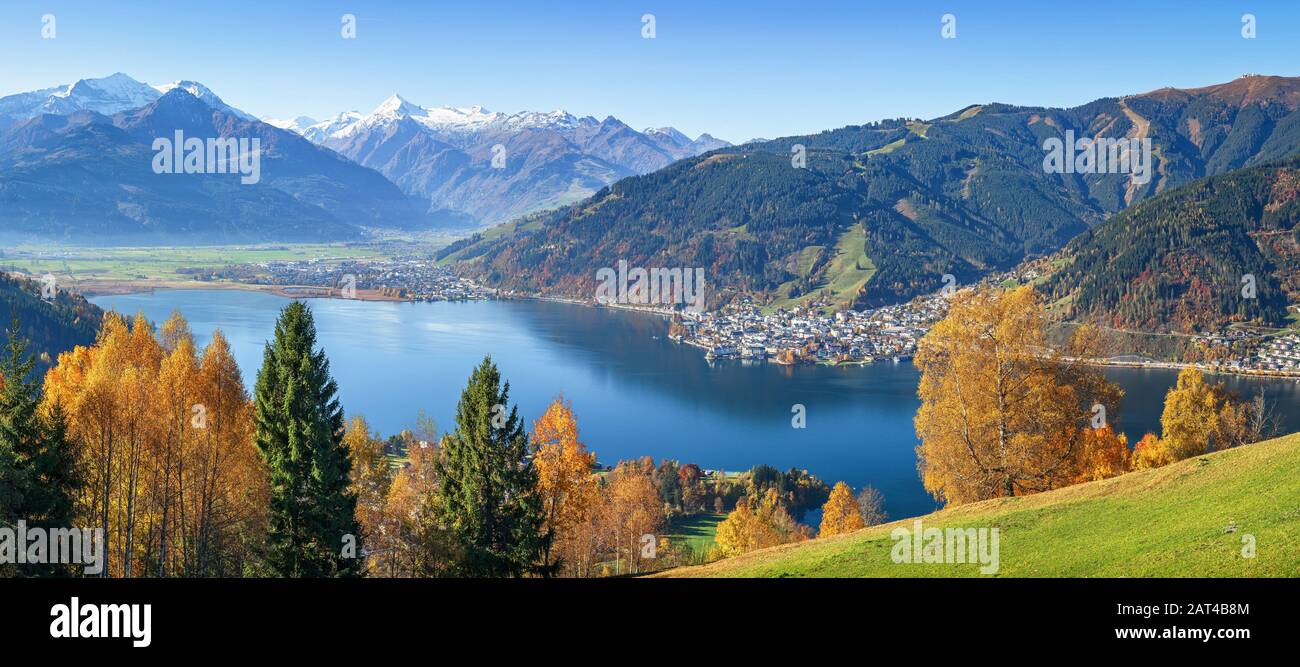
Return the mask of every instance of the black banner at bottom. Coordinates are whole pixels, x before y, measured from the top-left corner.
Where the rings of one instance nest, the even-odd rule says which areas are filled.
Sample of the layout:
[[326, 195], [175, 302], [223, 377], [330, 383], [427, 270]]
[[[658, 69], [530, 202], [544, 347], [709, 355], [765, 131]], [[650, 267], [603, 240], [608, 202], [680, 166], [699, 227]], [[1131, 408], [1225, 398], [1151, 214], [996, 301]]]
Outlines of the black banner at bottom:
[[1211, 651], [1232, 653], [1293, 643], [1298, 580], [1145, 579], [1057, 580], [643, 580], [621, 579], [585, 580], [8, 580], [0, 581], [0, 636], [8, 646], [27, 645], [48, 656], [72, 652], [147, 652], [174, 662], [279, 652], [336, 656], [373, 653], [380, 646], [445, 642], [454, 651], [459, 643], [528, 655], [530, 650], [546, 652], [538, 632], [590, 643], [593, 650], [669, 645], [683, 649], [743, 652], [814, 646], [834, 636], [845, 642], [909, 642], [925, 651], [946, 652], [962, 641], [988, 647], [1056, 646], [1059, 651], [1108, 645], [1123, 652]]

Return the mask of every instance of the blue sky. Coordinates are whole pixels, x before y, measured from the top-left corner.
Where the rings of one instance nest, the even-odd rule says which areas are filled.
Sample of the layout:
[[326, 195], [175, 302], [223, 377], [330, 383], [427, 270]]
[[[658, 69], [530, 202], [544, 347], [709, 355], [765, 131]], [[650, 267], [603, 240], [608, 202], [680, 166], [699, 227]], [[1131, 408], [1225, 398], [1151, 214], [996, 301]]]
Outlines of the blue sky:
[[[112, 1], [6, 0], [0, 4], [0, 96], [120, 71], [153, 85], [183, 78], [203, 82], [229, 103], [259, 116], [328, 115], [351, 108], [367, 112], [395, 91], [421, 105], [481, 106], [502, 111], [566, 109], [578, 115], [616, 116], [635, 127], [672, 125], [693, 136], [704, 131], [732, 141], [803, 133], [898, 116], [932, 118], [973, 103], [999, 102], [1060, 106], [1167, 86], [1192, 87], [1230, 80], [1246, 72], [1300, 76], [1300, 2], [1286, 1], [972, 2], [878, 1], [586, 0], [573, 2], [256, 0]], [[1257, 16], [1257, 39], [1241, 38], [1241, 16], [1249, 12]], [[357, 16], [357, 39], [340, 37], [341, 15]], [[956, 17], [957, 38], [941, 38], [941, 17], [949, 12]], [[41, 15], [56, 16], [57, 38], [41, 39]], [[655, 15], [656, 38], [643, 40], [641, 16]]]

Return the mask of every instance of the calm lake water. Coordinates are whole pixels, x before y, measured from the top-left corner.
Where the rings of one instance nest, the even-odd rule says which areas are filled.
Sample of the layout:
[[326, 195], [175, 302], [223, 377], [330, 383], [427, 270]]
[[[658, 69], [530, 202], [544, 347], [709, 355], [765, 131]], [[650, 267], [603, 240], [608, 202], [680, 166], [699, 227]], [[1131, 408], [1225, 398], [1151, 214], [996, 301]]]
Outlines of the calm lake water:
[[[934, 502], [921, 486], [914, 463], [917, 371], [908, 363], [842, 368], [725, 362], [709, 365], [700, 350], [667, 341], [667, 321], [657, 316], [540, 301], [489, 301], [458, 303], [397, 303], [308, 299], [347, 414], [362, 414], [385, 436], [412, 426], [421, 409], [445, 429], [452, 428], [455, 406], [472, 368], [490, 353], [510, 385], [511, 395], [528, 427], [557, 393], [572, 401], [583, 442], [605, 463], [647, 455], [696, 463], [707, 469], [743, 470], [764, 462], [780, 469], [805, 468], [831, 483], [842, 480], [856, 487], [871, 483], [884, 493], [890, 516], [903, 517], [932, 511]], [[92, 298], [96, 305], [130, 315], [140, 312], [157, 323], [180, 309], [202, 345], [217, 327], [229, 338], [250, 392], [276, 317], [287, 299], [258, 292], [166, 290], [149, 293]], [[1118, 422], [1134, 443], [1146, 430], [1157, 430], [1163, 397], [1177, 373], [1165, 370], [1111, 369], [1106, 372], [1127, 391]], [[1287, 418], [1289, 431], [1300, 430], [1300, 387], [1296, 383], [1229, 378], [1229, 385], [1247, 395], [1263, 390]], [[806, 406], [807, 428], [791, 428], [792, 405]]]

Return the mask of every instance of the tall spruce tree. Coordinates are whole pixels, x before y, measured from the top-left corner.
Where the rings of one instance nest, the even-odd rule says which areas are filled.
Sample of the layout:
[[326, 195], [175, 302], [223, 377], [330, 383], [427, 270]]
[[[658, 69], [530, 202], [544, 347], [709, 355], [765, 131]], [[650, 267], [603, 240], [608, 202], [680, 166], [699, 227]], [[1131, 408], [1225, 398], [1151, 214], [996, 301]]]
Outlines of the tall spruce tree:
[[[0, 360], [0, 519], [9, 524], [21, 519], [30, 528], [71, 528], [73, 519], [73, 498], [81, 483], [74, 451], [67, 437], [67, 425], [62, 406], [56, 404], [49, 415], [42, 416], [39, 411], [41, 396], [38, 382], [31, 377], [35, 361], [27, 352], [27, 341], [19, 336], [20, 327], [16, 316], [9, 330], [3, 356]], [[68, 574], [68, 567], [57, 564], [30, 564], [15, 572], [20, 575], [46, 576]]]
[[277, 577], [325, 577], [358, 576], [361, 571], [361, 532], [355, 516], [356, 498], [349, 490], [351, 466], [348, 449], [343, 442], [344, 418], [324, 350], [316, 350], [316, 331], [311, 311], [302, 303], [296, 301], [283, 309], [275, 327], [275, 339], [267, 344], [255, 388], [256, 444], [269, 469], [271, 491], [270, 514], [266, 569]]
[[502, 386], [499, 372], [488, 356], [472, 373], [457, 406], [455, 432], [445, 439], [436, 465], [439, 488], [435, 511], [437, 519], [452, 534], [458, 554], [452, 572], [458, 576], [481, 577], [521, 576], [525, 574], [552, 574], [538, 564], [552, 535], [543, 532], [544, 518], [541, 499], [536, 489], [537, 477], [529, 456], [528, 439], [516, 407], [509, 407], [509, 383]]

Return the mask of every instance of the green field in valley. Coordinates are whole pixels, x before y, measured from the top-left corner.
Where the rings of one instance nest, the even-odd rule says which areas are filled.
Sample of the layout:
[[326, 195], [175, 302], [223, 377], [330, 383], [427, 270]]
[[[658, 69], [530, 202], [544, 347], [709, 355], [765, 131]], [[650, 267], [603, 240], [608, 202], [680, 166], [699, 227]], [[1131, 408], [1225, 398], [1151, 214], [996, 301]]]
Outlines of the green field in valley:
[[270, 244], [241, 246], [148, 247], [67, 247], [19, 246], [7, 249], [0, 256], [0, 270], [19, 271], [33, 275], [52, 274], [77, 280], [180, 280], [189, 278], [181, 269], [220, 268], [228, 265], [277, 261], [330, 260], [377, 257], [385, 255], [379, 246], [334, 244]]
[[717, 525], [726, 518], [726, 514], [705, 513], [682, 518], [672, 521], [666, 530], [665, 535], [669, 539], [683, 544], [691, 551], [698, 554], [707, 555], [715, 545], [715, 537]]

